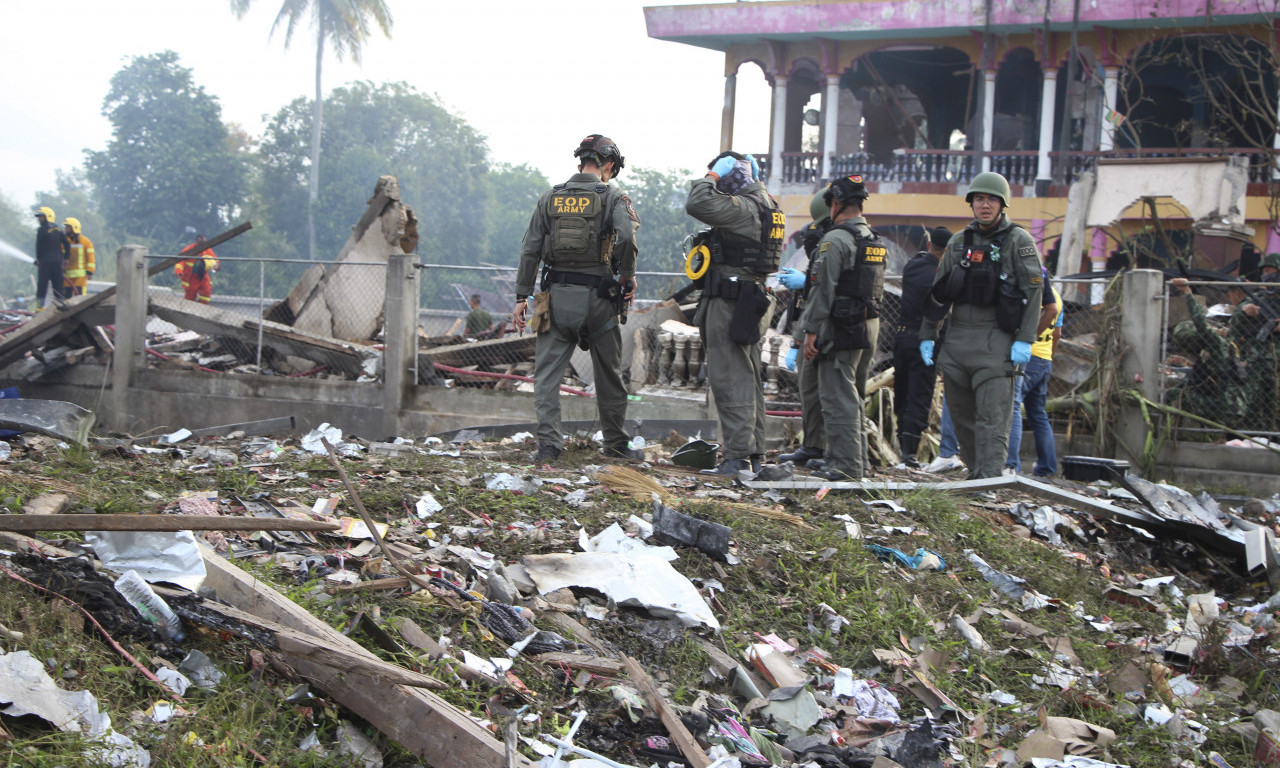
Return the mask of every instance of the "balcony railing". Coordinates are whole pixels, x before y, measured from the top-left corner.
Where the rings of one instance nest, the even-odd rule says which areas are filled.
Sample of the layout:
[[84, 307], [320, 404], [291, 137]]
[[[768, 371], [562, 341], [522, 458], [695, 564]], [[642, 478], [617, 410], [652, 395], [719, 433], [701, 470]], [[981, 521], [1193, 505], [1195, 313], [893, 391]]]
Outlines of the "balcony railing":
[[[971, 151], [901, 149], [895, 151], [888, 163], [877, 162], [863, 152], [833, 158], [833, 177], [861, 174], [869, 181], [899, 183], [965, 183], [980, 171], [981, 154]], [[1050, 152], [1051, 177], [1056, 181], [1060, 169], [1062, 183], [1071, 184], [1084, 171], [1095, 166], [1099, 158], [1127, 158], [1216, 157], [1245, 156], [1249, 160], [1249, 183], [1269, 183], [1275, 175], [1280, 151], [1251, 148], [1157, 148], [1153, 149], [1119, 149], [1106, 152]], [[989, 153], [991, 169], [1003, 175], [1014, 185], [1031, 186], [1035, 184], [1039, 158], [1037, 151], [1005, 151]], [[822, 154], [814, 152], [782, 153], [782, 182], [789, 184], [816, 184], [822, 180]], [[767, 179], [771, 170], [765, 162], [761, 171]]]

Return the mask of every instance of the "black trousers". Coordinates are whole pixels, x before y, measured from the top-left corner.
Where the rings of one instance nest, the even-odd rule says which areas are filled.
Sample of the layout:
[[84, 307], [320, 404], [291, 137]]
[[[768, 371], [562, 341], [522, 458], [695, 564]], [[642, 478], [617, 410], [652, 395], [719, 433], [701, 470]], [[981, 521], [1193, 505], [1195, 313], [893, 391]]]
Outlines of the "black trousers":
[[929, 411], [932, 403], [937, 376], [935, 367], [925, 365], [920, 355], [918, 334], [909, 331], [897, 333], [894, 340], [894, 367], [895, 413], [898, 423], [899, 444], [904, 455], [916, 455], [921, 436], [928, 427]]
[[45, 307], [47, 300], [47, 292], [51, 288], [54, 297], [65, 299], [70, 295], [64, 284], [62, 261], [40, 260], [37, 263], [37, 282], [36, 301], [38, 306]]

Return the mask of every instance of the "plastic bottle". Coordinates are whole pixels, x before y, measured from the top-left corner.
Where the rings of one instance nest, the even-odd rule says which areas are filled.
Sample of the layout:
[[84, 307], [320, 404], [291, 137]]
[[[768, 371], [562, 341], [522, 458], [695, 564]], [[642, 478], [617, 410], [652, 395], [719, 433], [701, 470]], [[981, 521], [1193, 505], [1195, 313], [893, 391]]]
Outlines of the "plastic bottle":
[[180, 619], [167, 604], [135, 570], [130, 569], [117, 579], [114, 584], [115, 588], [139, 613], [145, 620], [154, 625], [168, 638], [176, 642], [183, 640], [185, 636], [181, 629]]

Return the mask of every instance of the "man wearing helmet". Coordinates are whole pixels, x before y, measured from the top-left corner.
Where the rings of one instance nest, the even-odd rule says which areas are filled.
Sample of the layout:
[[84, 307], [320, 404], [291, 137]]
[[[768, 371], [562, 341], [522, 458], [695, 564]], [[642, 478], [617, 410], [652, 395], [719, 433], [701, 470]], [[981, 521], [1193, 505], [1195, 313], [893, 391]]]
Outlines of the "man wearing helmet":
[[925, 365], [933, 364], [938, 324], [950, 315], [947, 336], [937, 358], [962, 457], [971, 479], [1001, 476], [1005, 464], [1012, 411], [1014, 381], [1029, 361], [1041, 311], [1043, 280], [1038, 251], [1030, 234], [1010, 221], [1006, 212], [1011, 193], [1007, 180], [997, 173], [985, 172], [974, 177], [965, 196], [975, 220], [951, 238], [937, 270], [920, 331], [920, 352]]
[[1166, 402], [1186, 411], [1230, 427], [1239, 427], [1245, 412], [1246, 402], [1242, 379], [1235, 355], [1219, 329], [1210, 324], [1206, 310], [1195, 298], [1186, 278], [1179, 277], [1169, 281], [1172, 291], [1184, 294], [1190, 319], [1177, 324], [1171, 335], [1172, 347], [1178, 353], [1192, 360], [1192, 369], [1183, 381], [1167, 393]]
[[37, 309], [41, 309], [46, 305], [47, 295], [50, 291], [55, 298], [66, 298], [63, 275], [63, 263], [67, 260], [69, 252], [69, 242], [64, 232], [56, 226], [56, 216], [51, 208], [44, 206], [37, 209], [35, 215], [38, 222], [35, 247], [37, 272], [37, 284], [36, 299]]
[[807, 363], [799, 351], [803, 347], [805, 335], [799, 320], [807, 301], [809, 292], [814, 280], [814, 270], [818, 263], [817, 250], [821, 240], [831, 226], [830, 212], [824, 197], [827, 190], [823, 189], [813, 195], [810, 205], [812, 221], [801, 230], [802, 244], [808, 261], [803, 274], [793, 269], [784, 269], [778, 275], [779, 282], [795, 296], [790, 313], [793, 330], [793, 349], [787, 356], [788, 363], [797, 373], [798, 389], [802, 418], [802, 445], [795, 451], [777, 456], [779, 461], [790, 461], [803, 468], [811, 461], [820, 461], [824, 458], [827, 440], [818, 388], [817, 373], [812, 363]]
[[703, 237], [711, 257], [695, 318], [707, 357], [708, 378], [719, 418], [724, 461], [708, 473], [731, 476], [743, 470], [758, 471], [764, 452], [765, 407], [761, 371], [761, 340], [771, 318], [775, 301], [765, 287], [766, 277], [778, 269], [785, 232], [785, 216], [760, 182], [758, 165], [752, 156], [727, 151], [713, 159], [705, 176], [691, 182], [685, 209], [689, 215], [712, 228]]
[[538, 425], [536, 462], [554, 461], [563, 450], [559, 385], [575, 345], [591, 351], [597, 408], [604, 439], [604, 455], [619, 458], [637, 457], [628, 447], [629, 438], [623, 428], [628, 395], [621, 373], [621, 334], [619, 318], [634, 296], [637, 246], [634, 232], [640, 224], [628, 197], [606, 183], [620, 172], [625, 162], [616, 144], [604, 135], [592, 134], [584, 138], [573, 154], [579, 159], [578, 172], [540, 197], [523, 239], [517, 277], [513, 323], [523, 333], [529, 297], [533, 294], [539, 265], [543, 265], [540, 288], [531, 320], [537, 337], [535, 364], [535, 411]]
[[864, 413], [861, 392], [865, 383], [858, 380], [860, 358], [873, 353], [876, 341], [867, 321], [879, 316], [888, 247], [863, 218], [863, 206], [869, 195], [861, 176], [855, 175], [834, 180], [823, 195], [831, 214], [832, 226], [819, 245], [813, 283], [801, 322], [805, 340], [802, 354], [816, 370], [821, 408], [827, 431], [826, 465], [815, 473], [832, 481], [863, 479], [867, 471]]
[[85, 295], [89, 278], [94, 274], [96, 267], [95, 251], [92, 241], [82, 233], [80, 220], [69, 216], [65, 221], [64, 231], [69, 243], [69, 255], [63, 271], [64, 281], [64, 288], [69, 296]]
[[[1230, 326], [1230, 338], [1246, 362], [1248, 407], [1243, 426], [1248, 429], [1275, 431], [1280, 428], [1280, 290], [1270, 288], [1254, 288], [1249, 299], [1242, 302], [1233, 315]], [[1280, 253], [1270, 253], [1262, 258], [1259, 267], [1259, 281], [1265, 283], [1280, 283]]]

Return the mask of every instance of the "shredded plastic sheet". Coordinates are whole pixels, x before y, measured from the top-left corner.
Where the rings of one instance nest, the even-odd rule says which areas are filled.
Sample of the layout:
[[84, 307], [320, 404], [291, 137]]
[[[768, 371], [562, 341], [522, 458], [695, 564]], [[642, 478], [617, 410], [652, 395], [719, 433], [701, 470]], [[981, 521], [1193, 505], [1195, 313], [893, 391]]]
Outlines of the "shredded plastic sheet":
[[174, 584], [195, 592], [202, 585], [206, 575], [204, 563], [191, 530], [172, 532], [90, 531], [85, 533], [86, 541], [107, 569], [119, 572], [134, 570], [149, 583], [164, 582]]
[[849, 697], [863, 718], [884, 720], [896, 723], [900, 722], [899, 712], [900, 704], [896, 697], [884, 687], [872, 684], [866, 680], [856, 680], [852, 682]]
[[84, 749], [87, 761], [117, 768], [149, 768], [151, 761], [149, 752], [136, 744], [128, 737], [113, 730], [109, 715], [100, 711], [96, 698], [88, 691], [67, 691], [58, 687], [39, 660], [24, 650], [0, 656], [0, 704], [4, 705], [0, 712], [12, 716], [35, 715], [51, 723], [63, 731], [83, 734], [91, 743]]
[[646, 549], [625, 553], [593, 552], [562, 554], [530, 555], [524, 558], [524, 564], [541, 594], [572, 586], [591, 588], [604, 593], [618, 604], [640, 606], [654, 614], [677, 617], [686, 627], [700, 623], [719, 631], [720, 624], [705, 601], [691, 582], [660, 557], [656, 557]]

